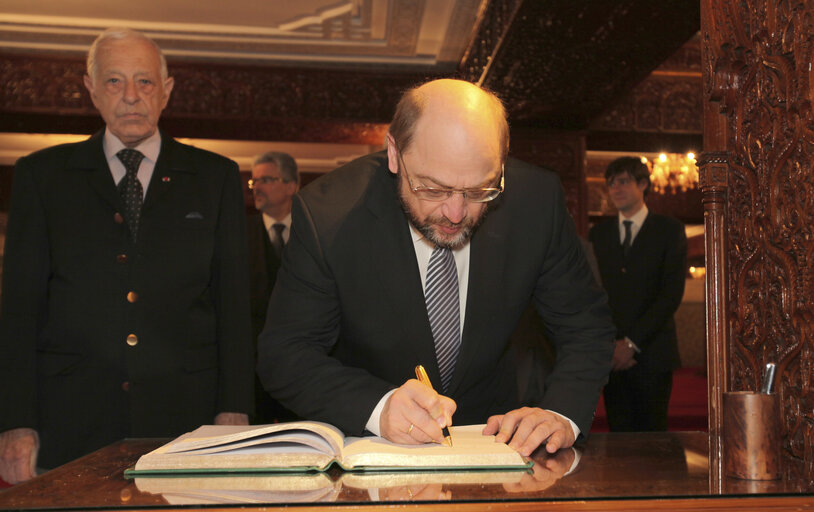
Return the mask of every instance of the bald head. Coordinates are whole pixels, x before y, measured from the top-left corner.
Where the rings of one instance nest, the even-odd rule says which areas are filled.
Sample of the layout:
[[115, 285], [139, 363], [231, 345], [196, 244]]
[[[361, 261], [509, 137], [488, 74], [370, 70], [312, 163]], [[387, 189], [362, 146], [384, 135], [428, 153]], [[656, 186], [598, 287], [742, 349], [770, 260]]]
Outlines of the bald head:
[[406, 92], [399, 103], [389, 130], [394, 143], [402, 153], [409, 150], [418, 134], [421, 138], [451, 147], [474, 146], [497, 155], [501, 162], [505, 159], [508, 149], [508, 125], [504, 108], [500, 101], [494, 94], [466, 81], [449, 79], [442, 79], [425, 83]]

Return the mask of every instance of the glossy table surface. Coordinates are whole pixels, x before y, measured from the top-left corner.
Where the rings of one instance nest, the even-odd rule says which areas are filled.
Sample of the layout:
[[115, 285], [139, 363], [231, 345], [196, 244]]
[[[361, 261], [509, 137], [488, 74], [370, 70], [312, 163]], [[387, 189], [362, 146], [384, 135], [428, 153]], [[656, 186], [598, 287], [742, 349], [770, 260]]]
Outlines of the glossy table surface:
[[596, 434], [576, 450], [562, 450], [553, 456], [537, 451], [533, 470], [524, 472], [502, 471], [362, 474], [334, 471], [324, 474], [273, 476], [192, 477], [124, 479], [123, 472], [142, 455], [167, 441], [156, 439], [124, 440], [0, 493], [0, 509], [101, 509], [198, 508], [216, 509], [244, 506], [261, 509], [296, 504], [297, 510], [418, 508], [428, 510], [538, 510], [544, 503], [546, 510], [741, 510], [814, 510], [814, 475], [787, 461], [782, 480], [762, 482], [727, 478], [713, 482], [708, 467], [708, 435], [700, 432], [672, 432], [668, 433]]

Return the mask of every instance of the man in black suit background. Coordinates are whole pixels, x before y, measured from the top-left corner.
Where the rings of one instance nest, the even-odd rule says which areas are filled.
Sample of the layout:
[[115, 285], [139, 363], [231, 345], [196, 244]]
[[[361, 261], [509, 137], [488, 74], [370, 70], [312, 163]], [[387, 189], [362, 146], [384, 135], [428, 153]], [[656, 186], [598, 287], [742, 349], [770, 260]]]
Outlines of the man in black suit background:
[[[249, 186], [252, 191], [255, 208], [260, 212], [247, 217], [251, 305], [253, 338], [255, 343], [265, 323], [269, 299], [274, 285], [281, 260], [282, 249], [290, 237], [292, 200], [300, 185], [300, 178], [296, 162], [292, 156], [286, 153], [269, 151], [255, 158], [251, 169], [252, 175]], [[267, 394], [263, 389], [258, 377], [255, 377], [255, 414], [253, 421], [261, 424], [292, 420], [296, 417]]]
[[252, 348], [249, 312], [245, 217], [237, 164], [223, 157], [179, 143], [157, 131], [157, 123], [174, 87], [159, 47], [147, 37], [128, 29], [110, 29], [98, 37], [89, 51], [85, 84], [107, 127], [86, 141], [49, 148], [20, 159], [15, 169], [4, 261], [2, 310], [0, 322], [0, 478], [13, 483], [32, 477], [38, 454], [41, 467], [51, 468], [124, 437], [176, 436], [203, 423], [246, 424], [253, 405]]
[[[527, 455], [544, 442], [549, 453], [572, 445], [579, 434], [586, 434], [610, 366], [613, 330], [604, 293], [595, 283], [566, 207], [560, 182], [554, 173], [508, 158], [508, 125], [503, 107], [495, 96], [472, 84], [456, 80], [437, 80], [408, 91], [400, 102], [387, 136], [387, 151], [365, 156], [316, 180], [294, 197], [292, 233], [270, 302], [269, 317], [258, 344], [258, 372], [267, 390], [301, 417], [326, 421], [355, 436], [368, 431], [397, 442], [416, 443], [443, 440], [441, 428], [451, 424], [453, 412], [458, 424], [489, 422], [485, 430]], [[544, 394], [525, 404], [519, 402], [516, 363], [509, 339], [530, 300], [544, 320], [557, 352], [557, 362], [547, 378]], [[415, 365], [423, 363], [438, 393], [413, 379]]]
[[683, 297], [686, 271], [687, 244], [684, 226], [677, 219], [649, 212], [644, 200], [651, 184], [649, 170], [640, 158], [622, 157], [610, 163], [605, 173], [611, 199], [618, 211], [618, 217], [595, 226], [589, 234], [599, 265], [602, 283], [607, 292], [617, 331], [613, 360], [613, 369], [604, 391], [604, 399], [611, 431], [663, 431], [667, 429], [668, 405], [672, 387], [672, 372], [680, 366], [674, 315]]

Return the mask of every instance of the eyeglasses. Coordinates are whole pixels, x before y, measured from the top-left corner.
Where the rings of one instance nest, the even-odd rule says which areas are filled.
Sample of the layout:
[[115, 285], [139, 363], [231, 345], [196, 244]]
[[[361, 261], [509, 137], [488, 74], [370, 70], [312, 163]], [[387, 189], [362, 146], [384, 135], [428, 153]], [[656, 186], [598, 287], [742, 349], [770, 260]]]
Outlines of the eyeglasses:
[[248, 179], [248, 185], [249, 189], [254, 189], [256, 185], [262, 185], [277, 182], [284, 182], [285, 180], [281, 177], [264, 176], [256, 179]]
[[446, 200], [456, 193], [460, 193], [466, 202], [482, 203], [491, 201], [498, 197], [504, 190], [504, 181], [505, 173], [504, 166], [501, 164], [501, 174], [499, 187], [469, 188], [460, 189], [445, 187], [436, 187], [414, 186], [407, 170], [400, 152], [399, 151], [398, 156], [400, 164], [406, 175], [410, 189], [419, 199], [435, 202], [441, 202]]

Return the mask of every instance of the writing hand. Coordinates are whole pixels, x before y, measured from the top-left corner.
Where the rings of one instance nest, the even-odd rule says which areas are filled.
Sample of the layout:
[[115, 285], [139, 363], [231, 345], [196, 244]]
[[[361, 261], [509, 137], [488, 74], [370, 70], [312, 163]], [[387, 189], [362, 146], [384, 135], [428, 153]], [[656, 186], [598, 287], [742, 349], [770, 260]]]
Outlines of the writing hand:
[[506, 443], [521, 454], [528, 457], [545, 441], [547, 453], [553, 453], [562, 448], [571, 447], [575, 441], [574, 433], [570, 424], [565, 418], [551, 412], [538, 408], [523, 407], [509, 412], [503, 415], [496, 415], [489, 418], [482, 434], [487, 435], [495, 435], [495, 441]]
[[0, 433], [0, 478], [11, 484], [16, 484], [33, 478], [36, 474], [35, 469], [39, 446], [39, 439], [36, 431], [29, 428], [16, 428]]
[[380, 430], [383, 437], [393, 442], [404, 444], [419, 444], [432, 442], [443, 443], [444, 439], [441, 429], [452, 425], [452, 417], [457, 407], [454, 401], [447, 397], [440, 395], [432, 389], [415, 379], [411, 379], [393, 392], [384, 405], [380, 419]]

